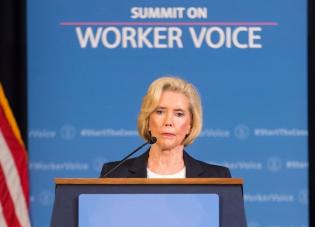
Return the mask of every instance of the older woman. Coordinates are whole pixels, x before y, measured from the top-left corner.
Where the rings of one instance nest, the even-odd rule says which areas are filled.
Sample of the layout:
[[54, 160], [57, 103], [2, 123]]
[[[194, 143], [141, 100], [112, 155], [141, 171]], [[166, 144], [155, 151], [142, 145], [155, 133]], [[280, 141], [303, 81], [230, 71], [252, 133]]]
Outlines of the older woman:
[[[156, 80], [152, 83], [143, 99], [141, 110], [138, 119], [138, 132], [145, 140], [149, 140], [154, 136], [157, 140], [145, 153], [138, 157], [130, 159], [123, 163], [119, 168], [107, 175], [107, 177], [132, 178], [200, 178], [215, 177], [222, 178], [231, 177], [229, 170], [225, 167], [208, 164], [193, 158], [185, 152], [184, 147], [192, 143], [199, 134], [202, 127], [202, 110], [200, 98], [196, 88], [191, 84], [179, 78], [173, 77], [163, 77]], [[113, 168], [118, 162], [105, 163], [101, 173], [101, 177]]]

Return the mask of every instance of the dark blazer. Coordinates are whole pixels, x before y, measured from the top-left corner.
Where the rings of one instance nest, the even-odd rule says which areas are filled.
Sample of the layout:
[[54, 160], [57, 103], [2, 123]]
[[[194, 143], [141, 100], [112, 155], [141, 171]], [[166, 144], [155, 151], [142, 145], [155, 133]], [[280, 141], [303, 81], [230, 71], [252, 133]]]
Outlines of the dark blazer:
[[[186, 169], [186, 177], [189, 178], [230, 178], [231, 176], [229, 169], [225, 167], [216, 165], [208, 164], [204, 162], [197, 160], [193, 158], [184, 151], [184, 161]], [[147, 178], [147, 163], [149, 155], [149, 149], [146, 152], [138, 157], [129, 159], [117, 169], [106, 177], [113, 178]], [[119, 163], [117, 160], [116, 162], [112, 162], [106, 163], [103, 166], [100, 176], [101, 177]]]

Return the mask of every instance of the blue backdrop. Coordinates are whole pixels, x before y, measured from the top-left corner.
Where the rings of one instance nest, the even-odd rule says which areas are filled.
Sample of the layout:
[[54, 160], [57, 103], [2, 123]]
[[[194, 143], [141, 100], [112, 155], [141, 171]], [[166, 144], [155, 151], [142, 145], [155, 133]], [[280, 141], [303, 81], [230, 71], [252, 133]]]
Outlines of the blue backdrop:
[[28, 67], [29, 143], [31, 187], [31, 218], [34, 227], [44, 227], [49, 226], [54, 194], [54, 177], [98, 177], [102, 163], [120, 159], [143, 141], [137, 136], [136, 121], [142, 98], [150, 82], [163, 75], [177, 75], [193, 83], [200, 91], [204, 109], [204, 127], [201, 136], [187, 150], [192, 156], [210, 163], [216, 163], [230, 167], [233, 177], [241, 177], [245, 179], [244, 194], [248, 227], [279, 227], [286, 226], [303, 227], [308, 226], [307, 143], [307, 92], [306, 1], [297, 0], [259, 1], [240, 0], [202, 1], [148, 1], [120, 0], [103, 2], [99, 0], [83, 1], [40, 1], [28, 0]]

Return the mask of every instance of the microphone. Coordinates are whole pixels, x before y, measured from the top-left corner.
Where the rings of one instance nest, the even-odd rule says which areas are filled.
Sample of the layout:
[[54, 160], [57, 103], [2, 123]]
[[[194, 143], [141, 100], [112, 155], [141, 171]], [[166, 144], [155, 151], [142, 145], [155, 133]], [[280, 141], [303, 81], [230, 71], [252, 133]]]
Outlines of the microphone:
[[113, 172], [117, 169], [131, 156], [142, 148], [148, 144], [153, 144], [157, 142], [157, 138], [155, 137], [151, 137], [148, 141], [137, 148], [125, 157], [116, 165], [103, 175], [102, 178], [104, 178], [108, 176], [109, 174]]

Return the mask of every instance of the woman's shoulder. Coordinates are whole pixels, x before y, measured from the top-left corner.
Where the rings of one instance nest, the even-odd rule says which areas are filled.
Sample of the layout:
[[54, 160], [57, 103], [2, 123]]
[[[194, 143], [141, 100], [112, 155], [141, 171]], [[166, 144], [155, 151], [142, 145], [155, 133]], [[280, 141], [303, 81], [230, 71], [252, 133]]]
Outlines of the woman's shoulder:
[[[113, 178], [137, 178], [146, 177], [146, 168], [148, 156], [149, 152], [147, 150], [146, 152], [137, 157], [128, 159], [121, 164], [121, 161], [108, 162], [108, 163], [103, 164], [102, 171], [101, 169], [100, 177], [104, 177], [106, 174], [106, 177]], [[119, 167], [111, 172], [111, 173], [107, 175], [107, 173], [117, 166], [119, 165]]]
[[212, 175], [210, 176], [215, 175], [219, 177], [230, 178], [231, 176], [230, 170], [227, 167], [219, 165], [207, 163], [199, 160], [197, 160], [202, 167], [205, 171], [206, 173]]
[[203, 161], [194, 158], [189, 155], [185, 152], [184, 156], [186, 168], [188, 168], [187, 171], [189, 171], [190, 175], [194, 177], [211, 178], [230, 178], [231, 176], [230, 170], [226, 167], [219, 165], [207, 163]]
[[[129, 166], [132, 164], [135, 158], [132, 158], [127, 160], [122, 164], [121, 164], [118, 168], [108, 175], [105, 177], [111, 177], [109, 178], [116, 177], [125, 177], [126, 173], [127, 174]], [[101, 178], [105, 176], [108, 173], [120, 163], [120, 161], [111, 161], [113, 162], [108, 162], [103, 164], [102, 169], [100, 175]]]

